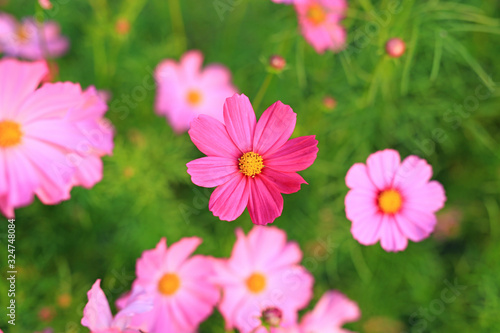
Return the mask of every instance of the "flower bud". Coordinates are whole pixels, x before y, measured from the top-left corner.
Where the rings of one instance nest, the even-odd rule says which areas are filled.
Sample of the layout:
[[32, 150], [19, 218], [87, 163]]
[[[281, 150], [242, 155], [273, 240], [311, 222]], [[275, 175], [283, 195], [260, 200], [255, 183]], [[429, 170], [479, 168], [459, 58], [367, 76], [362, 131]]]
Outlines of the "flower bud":
[[263, 310], [261, 320], [263, 325], [267, 327], [279, 327], [281, 323], [282, 319], [282, 311], [278, 308], [274, 307], [270, 307]]
[[402, 39], [398, 38], [391, 38], [386, 44], [386, 51], [388, 55], [394, 58], [398, 58], [402, 56], [404, 53], [406, 49], [406, 45], [404, 41]]
[[39, 4], [43, 9], [47, 10], [52, 9], [53, 6], [52, 5], [50, 1], [51, 0], [38, 0]]
[[271, 68], [277, 71], [281, 71], [285, 68], [286, 64], [286, 61], [282, 56], [278, 55], [272, 55], [269, 59], [269, 64]]
[[337, 101], [332, 97], [327, 95], [323, 99], [323, 104], [325, 108], [329, 110], [333, 110], [336, 106], [337, 105]]

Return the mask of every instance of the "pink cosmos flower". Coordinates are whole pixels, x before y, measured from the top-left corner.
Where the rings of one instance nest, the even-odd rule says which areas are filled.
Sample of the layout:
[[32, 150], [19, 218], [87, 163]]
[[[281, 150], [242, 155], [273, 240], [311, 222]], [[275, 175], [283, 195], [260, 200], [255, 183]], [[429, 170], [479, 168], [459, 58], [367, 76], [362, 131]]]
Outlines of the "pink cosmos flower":
[[7, 56], [18, 57], [33, 60], [58, 57], [66, 53], [69, 46], [69, 42], [67, 38], [60, 35], [60, 26], [55, 22], [49, 21], [38, 24], [31, 18], [26, 18], [20, 23], [12, 16], [4, 13], [0, 13], [0, 51], [4, 52]]
[[187, 163], [188, 171], [194, 184], [205, 187], [216, 187], [210, 198], [209, 209], [222, 220], [232, 221], [242, 214], [246, 206], [254, 224], [263, 225], [271, 223], [282, 213], [283, 205], [282, 193], [287, 194], [297, 192], [305, 181], [297, 172], [308, 168], [316, 158], [318, 150], [315, 136], [307, 136], [288, 140], [295, 127], [296, 115], [290, 107], [278, 101], [268, 108], [257, 123], [254, 111], [246, 95], [235, 95], [225, 101], [224, 108], [224, 120], [226, 125], [209, 116], [201, 115], [192, 122], [189, 134], [194, 144], [207, 156]]
[[316, 51], [321, 54], [328, 50], [336, 52], [340, 51], [344, 47], [346, 40], [346, 29], [339, 23], [344, 17], [347, 8], [347, 4], [346, 0], [302, 0], [295, 2], [295, 7], [298, 17], [299, 24], [301, 27], [302, 33], [307, 42], [313, 46]]
[[225, 66], [214, 64], [209, 65], [202, 70], [203, 56], [200, 51], [189, 51], [183, 55], [179, 64], [170, 59], [162, 61], [156, 69], [155, 76], [158, 86], [155, 108], [158, 114], [166, 116], [170, 124], [178, 134], [189, 129], [191, 121], [200, 114], [210, 115], [223, 123], [222, 107], [226, 98], [238, 92], [231, 82], [231, 73]]
[[[213, 274], [212, 261], [205, 256], [197, 255], [189, 258], [192, 252], [202, 243], [200, 238], [193, 237], [183, 239], [167, 248], [166, 239], [162, 238], [154, 250], [145, 251], [137, 263], [136, 271], [137, 277], [133, 284], [132, 296], [138, 287], [145, 290], [147, 294], [153, 298], [154, 310], [137, 315], [132, 319], [132, 326], [149, 333], [173, 333], [194, 332], [202, 321], [206, 319], [211, 313], [220, 296], [217, 288], [209, 279]], [[119, 302], [120, 306], [125, 303], [123, 299]]]
[[39, 4], [42, 8], [47, 10], [52, 9], [53, 6], [50, 0], [38, 0]]
[[350, 322], [359, 320], [361, 314], [357, 304], [338, 291], [328, 291], [320, 299], [313, 310], [304, 315], [299, 326], [300, 332], [306, 333], [310, 332], [321, 333], [347, 333], [351, 331], [340, 328], [343, 324]]
[[303, 253], [295, 242], [287, 242], [286, 232], [274, 227], [255, 226], [246, 237], [241, 229], [236, 230], [237, 239], [229, 259], [215, 259], [216, 282], [223, 288], [223, 298], [219, 305], [219, 309], [225, 319], [227, 330], [235, 327], [243, 333], [257, 329], [261, 324], [260, 318], [263, 310], [270, 307], [281, 309], [282, 319], [281, 323], [284, 327], [297, 322], [297, 311], [305, 307], [312, 297], [313, 276], [299, 265]]
[[[28, 63], [12, 59], [0, 60], [0, 128], [0, 211], [8, 217], [14, 217], [14, 208], [25, 206], [32, 202], [35, 193], [44, 204], [55, 204], [70, 198], [70, 189], [75, 185], [91, 186], [102, 177], [101, 163], [96, 161], [96, 157], [109, 152], [112, 148], [112, 134], [98, 127], [103, 115], [103, 105], [97, 101], [90, 104], [93, 87], [83, 94], [78, 84], [68, 83], [47, 83], [37, 90], [40, 80], [47, 74], [47, 67], [44, 61]], [[97, 133], [101, 134], [98, 141]]]
[[129, 325], [132, 317], [136, 314], [152, 310], [152, 301], [146, 298], [144, 292], [138, 292], [130, 297], [130, 302], [125, 309], [120, 310], [114, 318], [113, 317], [108, 302], [104, 293], [100, 287], [100, 278], [94, 284], [88, 294], [88, 302], [83, 310], [84, 315], [81, 321], [82, 325], [89, 328], [92, 333], [140, 333], [140, 330], [131, 329]]
[[418, 242], [428, 237], [436, 225], [436, 219], [435, 212], [442, 208], [446, 199], [444, 190], [441, 184], [436, 181], [429, 181], [432, 175], [432, 168], [426, 161], [415, 156], [409, 156], [400, 164], [400, 154], [396, 151], [388, 149], [369, 155], [366, 165], [357, 162], [351, 167], [346, 176], [346, 185], [351, 189], [345, 199], [345, 206], [347, 218], [352, 221], [351, 231], [355, 239], [365, 246], [375, 244], [379, 239], [383, 249], [387, 251], [400, 251], [406, 248], [408, 239]]

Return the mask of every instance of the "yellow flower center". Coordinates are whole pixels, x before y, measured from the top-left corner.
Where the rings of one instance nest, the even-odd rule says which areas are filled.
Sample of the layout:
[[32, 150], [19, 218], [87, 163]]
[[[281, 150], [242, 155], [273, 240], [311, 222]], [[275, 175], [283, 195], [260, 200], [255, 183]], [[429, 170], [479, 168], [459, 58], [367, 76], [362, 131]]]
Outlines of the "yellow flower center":
[[24, 43], [28, 41], [30, 38], [31, 33], [27, 27], [23, 25], [19, 25], [17, 29], [16, 34], [17, 39], [20, 43]]
[[397, 191], [393, 189], [392, 189], [381, 192], [378, 199], [378, 203], [380, 210], [384, 213], [389, 214], [393, 214], [398, 212], [401, 208], [403, 200], [401, 194]]
[[327, 16], [327, 14], [322, 6], [318, 4], [314, 4], [309, 7], [307, 14], [308, 19], [313, 23], [313, 24], [318, 25], [322, 23], [326, 20]]
[[253, 293], [259, 293], [263, 291], [265, 289], [266, 285], [266, 278], [263, 274], [259, 273], [254, 273], [248, 277], [246, 281], [247, 288]]
[[170, 296], [176, 293], [179, 288], [180, 288], [181, 282], [177, 274], [173, 273], [168, 273], [164, 275], [163, 275], [158, 284], [158, 288], [159, 292], [165, 295]]
[[197, 90], [189, 90], [186, 96], [186, 99], [189, 105], [190, 104], [192, 106], [196, 106], [200, 104], [202, 100], [202, 96], [200, 92]]
[[239, 158], [239, 166], [240, 170], [244, 175], [253, 177], [256, 175], [261, 173], [263, 166], [264, 168], [263, 162], [263, 158], [259, 154], [252, 152], [247, 152]]
[[9, 120], [0, 121], [0, 147], [7, 147], [14, 146], [20, 143], [23, 134], [18, 123]]

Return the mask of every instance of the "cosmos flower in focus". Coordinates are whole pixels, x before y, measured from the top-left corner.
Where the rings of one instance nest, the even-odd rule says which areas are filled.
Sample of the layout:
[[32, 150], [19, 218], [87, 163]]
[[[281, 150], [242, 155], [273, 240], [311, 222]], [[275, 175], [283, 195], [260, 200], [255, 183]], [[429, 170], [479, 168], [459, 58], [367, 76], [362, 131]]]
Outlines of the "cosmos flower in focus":
[[198, 51], [189, 51], [182, 56], [179, 64], [171, 59], [162, 61], [156, 68], [155, 77], [158, 87], [156, 98], [155, 109], [158, 114], [166, 116], [169, 123], [176, 132], [180, 133], [188, 130], [192, 120], [201, 114], [209, 115], [222, 122], [224, 121], [222, 110], [225, 99], [234, 95], [237, 91], [231, 81], [231, 73], [225, 66], [214, 64], [209, 65], [202, 69], [203, 57], [202, 53]]
[[226, 329], [236, 328], [243, 333], [249, 333], [261, 326], [261, 319], [263, 311], [271, 307], [280, 309], [279, 324], [285, 326], [297, 323], [297, 311], [305, 307], [312, 297], [313, 278], [305, 268], [299, 265], [302, 258], [302, 252], [296, 243], [287, 241], [287, 237], [285, 232], [274, 227], [254, 226], [246, 237], [241, 228], [236, 231], [237, 239], [229, 259], [215, 259], [215, 280], [223, 289], [223, 298], [219, 305], [219, 309], [226, 322]]
[[[136, 270], [137, 278], [133, 283], [132, 296], [139, 289], [144, 289], [148, 296], [152, 298], [154, 307], [151, 311], [136, 315], [132, 320], [131, 325], [147, 333], [188, 332], [195, 332], [201, 322], [205, 320], [212, 312], [220, 297], [218, 288], [210, 280], [213, 274], [213, 263], [208, 257], [197, 255], [190, 257], [202, 241], [198, 237], [184, 238], [173, 244], [167, 250], [166, 239], [162, 238], [154, 250], [146, 250], [137, 262]], [[120, 307], [126, 305], [130, 296], [126, 294], [117, 303]]]
[[0, 51], [8, 56], [36, 60], [59, 57], [65, 54], [69, 47], [69, 40], [60, 34], [60, 28], [57, 22], [47, 21], [42, 23], [38, 23], [32, 18], [26, 18], [19, 22], [13, 17], [5, 13], [0, 13]]
[[432, 176], [432, 168], [426, 161], [413, 155], [408, 157], [401, 163], [399, 152], [389, 149], [374, 153], [369, 156], [366, 164], [356, 163], [349, 170], [346, 176], [346, 184], [350, 189], [345, 199], [345, 207], [347, 218], [352, 221], [351, 233], [362, 245], [371, 245], [380, 240], [381, 245], [384, 250], [394, 252], [403, 250], [407, 247], [408, 239], [418, 243], [429, 236], [435, 228], [436, 222], [435, 212], [442, 208], [446, 199], [444, 189], [438, 181], [429, 181]]
[[48, 71], [45, 61], [31, 63], [10, 59], [2, 59], [0, 63], [0, 211], [9, 218], [14, 216], [14, 209], [32, 203], [35, 193], [44, 204], [56, 204], [69, 198], [72, 186], [79, 185], [91, 188], [102, 176], [102, 167], [99, 156], [111, 153], [113, 133], [110, 129], [101, 125], [106, 107], [94, 94], [92, 88], [85, 92], [81, 90], [80, 85], [68, 82], [48, 83], [37, 89], [40, 82]]
[[268, 108], [257, 123], [254, 109], [245, 95], [235, 95], [225, 101], [224, 108], [224, 124], [209, 116], [201, 115], [192, 122], [189, 134], [193, 142], [206, 156], [187, 163], [188, 171], [194, 184], [205, 187], [217, 187], [212, 194], [209, 203], [209, 209], [222, 220], [232, 221], [241, 215], [246, 207], [254, 224], [263, 225], [271, 223], [282, 214], [283, 200], [281, 193], [289, 194], [299, 191], [302, 184], [307, 182], [296, 172], [305, 169], [312, 165], [316, 158], [318, 150], [316, 136], [308, 136], [289, 139], [294, 130], [296, 122], [296, 115], [290, 107], [278, 101]]
[[130, 301], [126, 308], [121, 310], [113, 317], [106, 297], [100, 286], [100, 278], [94, 284], [88, 294], [88, 302], [83, 310], [84, 315], [81, 321], [82, 325], [90, 329], [91, 333], [140, 333], [139, 330], [133, 329], [129, 326], [132, 317], [136, 314], [151, 310], [152, 306], [151, 300], [147, 298], [143, 292], [138, 292], [130, 297]]
[[346, 0], [301, 0], [294, 3], [302, 33], [307, 42], [312, 45], [316, 52], [322, 54], [327, 50], [331, 50], [335, 52], [342, 50], [346, 42], [346, 29], [341, 25], [341, 21], [344, 17], [347, 9], [347, 4]]

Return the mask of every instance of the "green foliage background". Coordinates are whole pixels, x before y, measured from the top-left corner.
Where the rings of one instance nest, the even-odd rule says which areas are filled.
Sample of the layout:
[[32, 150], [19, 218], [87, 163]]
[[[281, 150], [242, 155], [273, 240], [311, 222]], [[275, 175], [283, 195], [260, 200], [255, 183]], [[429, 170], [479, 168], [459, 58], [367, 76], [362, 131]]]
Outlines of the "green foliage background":
[[[301, 245], [304, 252], [304, 264], [316, 278], [313, 304], [327, 289], [339, 289], [360, 305], [363, 319], [345, 327], [360, 332], [499, 332], [500, 244], [499, 194], [500, 190], [500, 116], [498, 83], [500, 79], [500, 3], [495, 0], [437, 1], [402, 1], [396, 14], [388, 14], [394, 0], [351, 0], [345, 24], [349, 32], [347, 52], [317, 55], [298, 32], [294, 7], [275, 4], [268, 0], [181, 0], [182, 20], [178, 13], [176, 0], [96, 0], [82, 1], [52, 0], [56, 8], [44, 14], [46, 18], [58, 21], [71, 41], [70, 53], [58, 60], [60, 80], [77, 82], [113, 92], [108, 117], [116, 127], [114, 156], [105, 158], [104, 179], [91, 190], [75, 188], [69, 201], [56, 206], [45, 206], [38, 202], [16, 211], [17, 321], [7, 332], [30, 332], [52, 326], [56, 332], [88, 332], [79, 325], [89, 288], [98, 277], [111, 302], [130, 288], [137, 258], [165, 236], [170, 244], [183, 237], [196, 235], [205, 239], [197, 252], [222, 257], [229, 256], [235, 237], [235, 227], [248, 231], [252, 225], [247, 212], [232, 223], [220, 221], [208, 211], [209, 190], [194, 186], [186, 172], [185, 163], [202, 156], [186, 134], [176, 136], [164, 120], [153, 112], [155, 90], [146, 87], [151, 83], [151, 72], [162, 58], [178, 58], [187, 49], [199, 49], [206, 55], [206, 63], [219, 62], [229, 67], [241, 92], [253, 99], [266, 78], [266, 59], [272, 54], [282, 54], [288, 61], [287, 71], [273, 78], [256, 114], [277, 100], [290, 105], [299, 116], [294, 136], [315, 134], [319, 142], [319, 155], [314, 165], [300, 174], [309, 182], [300, 192], [285, 196], [284, 214], [273, 223]], [[345, 173], [354, 162], [364, 162], [370, 153], [385, 148], [397, 149], [403, 158], [414, 153], [428, 160], [434, 170], [434, 178], [443, 183], [449, 198], [442, 213], [459, 211], [457, 234], [442, 240], [432, 236], [421, 243], [411, 243], [402, 253], [385, 253], [379, 245], [364, 247], [352, 238], [344, 211]], [[33, 0], [4, 0], [2, 10], [20, 17], [41, 13]], [[389, 37], [402, 37], [409, 46], [405, 56], [395, 60], [385, 55], [384, 45]], [[218, 313], [200, 327], [201, 332], [223, 332], [223, 319]], [[440, 301], [448, 282], [465, 286], [450, 303]], [[7, 223], [2, 223], [0, 267], [6, 267]], [[130, 34], [121, 37], [114, 29], [119, 17], [131, 21]], [[0, 308], [6, 309], [7, 282], [3, 277], [0, 283]], [[322, 105], [324, 95], [333, 95], [339, 104], [331, 111]], [[47, 306], [56, 314], [50, 322], [40, 320], [39, 311]], [[57, 300], [63, 294], [71, 295], [71, 304], [64, 308]], [[1, 315], [0, 328], [7, 328], [6, 317]]]

